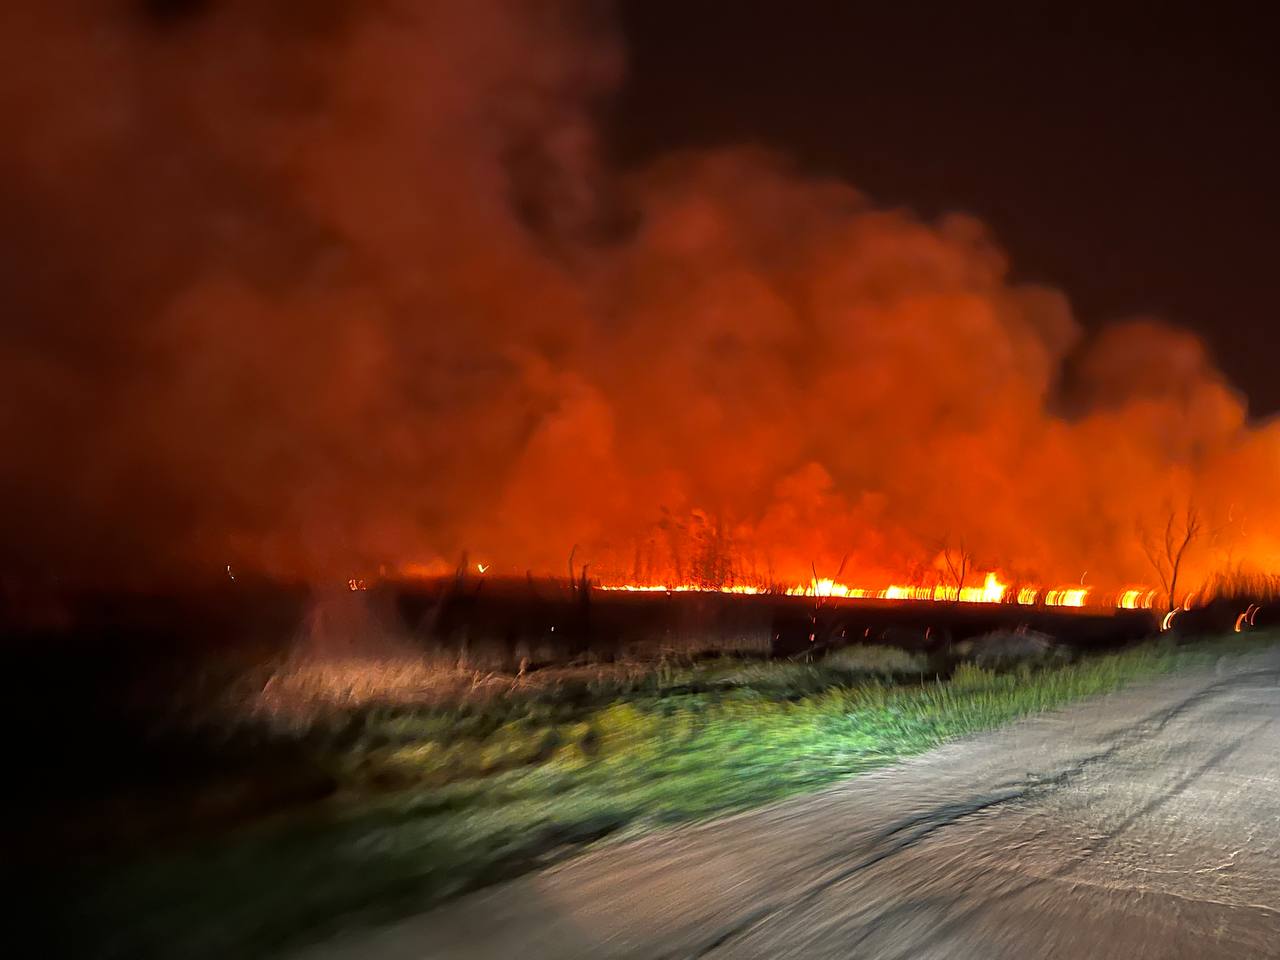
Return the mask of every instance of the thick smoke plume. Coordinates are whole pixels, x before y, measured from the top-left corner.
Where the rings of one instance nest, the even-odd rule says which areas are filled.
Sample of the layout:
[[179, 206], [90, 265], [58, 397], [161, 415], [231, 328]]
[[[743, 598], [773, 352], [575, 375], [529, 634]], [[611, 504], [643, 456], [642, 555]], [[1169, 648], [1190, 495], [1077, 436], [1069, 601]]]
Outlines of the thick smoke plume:
[[1280, 426], [1256, 426], [1195, 337], [1143, 318], [1084, 339], [1062, 292], [1011, 282], [1006, 256], [978, 221], [957, 214], [933, 223], [877, 206], [846, 183], [800, 175], [783, 158], [740, 147], [668, 156], [641, 170], [612, 170], [598, 158], [595, 117], [623, 76], [624, 53], [604, 7], [572, 2], [152, 2], [86, 1], [7, 5], [1, 14], [0, 285], [7, 325], [0, 349], [4, 568], [13, 575], [64, 573], [133, 580], [242, 567], [287, 576], [336, 577], [407, 565], [450, 566], [463, 550], [505, 572], [563, 572], [570, 549], [597, 574], [621, 579], [794, 580], [841, 562], [864, 579], [907, 576], [961, 541], [981, 566], [1040, 580], [1150, 581], [1140, 536], [1192, 501], [1207, 519], [1198, 563], [1280, 567]]

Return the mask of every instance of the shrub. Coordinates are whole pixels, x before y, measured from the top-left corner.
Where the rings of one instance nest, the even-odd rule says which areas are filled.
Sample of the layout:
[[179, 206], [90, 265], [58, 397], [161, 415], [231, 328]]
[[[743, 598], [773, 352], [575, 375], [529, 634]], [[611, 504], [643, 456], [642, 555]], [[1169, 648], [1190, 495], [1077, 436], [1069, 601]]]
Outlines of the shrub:
[[927, 657], [920, 653], [912, 653], [896, 646], [876, 646], [859, 644], [842, 648], [829, 653], [822, 661], [823, 666], [847, 671], [887, 676], [925, 673], [928, 669]]
[[1031, 630], [1002, 630], [990, 633], [956, 645], [954, 652], [962, 658], [986, 669], [1007, 669], [1025, 665], [1047, 665], [1061, 662], [1069, 658], [1069, 652], [1049, 635]]

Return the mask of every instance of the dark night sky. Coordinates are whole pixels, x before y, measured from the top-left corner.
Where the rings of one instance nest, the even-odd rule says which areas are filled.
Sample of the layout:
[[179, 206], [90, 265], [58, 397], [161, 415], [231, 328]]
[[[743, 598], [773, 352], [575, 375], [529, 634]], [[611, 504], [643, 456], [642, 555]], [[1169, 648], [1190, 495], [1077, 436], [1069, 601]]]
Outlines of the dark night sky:
[[622, 10], [631, 76], [611, 115], [610, 150], [625, 163], [675, 147], [749, 141], [781, 149], [812, 171], [843, 176], [883, 204], [906, 206], [928, 216], [959, 209], [982, 217], [1009, 252], [1016, 277], [1053, 283], [1067, 292], [1086, 327], [1136, 313], [1155, 313], [1203, 333], [1229, 377], [1248, 394], [1254, 414], [1280, 412], [1280, 378], [1273, 373], [1280, 332], [1275, 299], [1275, 234], [1280, 208], [1274, 33], [1257, 17], [1237, 16], [1218, 5], [1148, 4], [1132, 8], [1023, 5], [999, 16], [978, 16], [971, 5], [950, 4], [688, 0], [628, 0]]

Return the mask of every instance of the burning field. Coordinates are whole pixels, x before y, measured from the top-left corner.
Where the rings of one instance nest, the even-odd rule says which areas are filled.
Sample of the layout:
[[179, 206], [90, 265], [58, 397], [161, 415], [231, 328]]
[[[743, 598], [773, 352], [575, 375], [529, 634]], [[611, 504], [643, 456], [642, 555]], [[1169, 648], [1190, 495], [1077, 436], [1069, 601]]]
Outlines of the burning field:
[[[631, 170], [612, 165], [599, 144], [601, 110], [627, 69], [621, 40], [592, 3], [557, 2], [551, 12], [498, 1], [389, 12], [327, 2], [295, 16], [257, 3], [48, 5], [3, 14], [0, 53], [16, 68], [0, 99], [6, 132], [4, 189], [9, 226], [43, 242], [18, 249], [0, 280], [15, 328], [1, 346], [4, 511], [0, 560], [8, 578], [145, 584], [243, 574], [338, 580], [378, 573], [450, 573], [463, 552], [502, 576], [561, 575], [571, 554], [602, 585], [786, 588], [829, 579], [853, 590], [971, 590], [990, 572], [1010, 589], [1169, 592], [1144, 549], [1194, 510], [1201, 526], [1180, 578], [1185, 590], [1221, 568], [1268, 572], [1280, 567], [1280, 424], [1255, 423], [1196, 335], [1148, 316], [1084, 328], [1063, 291], [1024, 281], [985, 225], [959, 212], [928, 221], [759, 149], [730, 147], [673, 153]], [[975, 572], [958, 578], [947, 557]]]
[[79, 911], [82, 955], [264, 956], [344, 921], [401, 913], [542, 865], [596, 840], [760, 805], [1048, 708], [1267, 642], [1280, 616], [1280, 421], [1256, 418], [1199, 335], [1159, 316], [1081, 317], [1064, 290], [1027, 276], [979, 217], [891, 207], [812, 164], [751, 143], [687, 147], [623, 161], [611, 148], [608, 106], [623, 88], [628, 58], [612, 9], [591, 0], [283, 4], [241, 0], [0, 4], [0, 233], [0, 298], [7, 324], [0, 342], [0, 633], [19, 688], [4, 704], [29, 766], [56, 754], [53, 772], [23, 787], [23, 863], [54, 875], [55, 900]]

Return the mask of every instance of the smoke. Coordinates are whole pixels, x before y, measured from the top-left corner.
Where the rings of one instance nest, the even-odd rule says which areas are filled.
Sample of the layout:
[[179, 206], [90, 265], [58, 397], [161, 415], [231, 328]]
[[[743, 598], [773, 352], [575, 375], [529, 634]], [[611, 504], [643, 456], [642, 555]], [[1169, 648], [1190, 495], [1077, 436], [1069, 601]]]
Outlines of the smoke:
[[604, 7], [590, 2], [143, 2], [83, 0], [0, 11], [0, 54], [11, 67], [0, 81], [0, 291], [9, 321], [0, 348], [4, 570], [133, 579], [244, 567], [287, 576], [338, 577], [409, 564], [450, 565], [464, 549], [504, 571], [562, 571], [571, 546], [603, 576], [805, 577], [811, 563], [897, 578], [931, 562], [942, 545], [963, 542], [979, 564], [1038, 579], [1149, 579], [1138, 534], [1190, 499], [1212, 516], [1203, 561], [1279, 565], [1280, 426], [1256, 427], [1193, 335], [1139, 319], [1085, 339], [1062, 292], [1010, 282], [1007, 258], [979, 221], [955, 214], [933, 223], [876, 205], [847, 184], [799, 174], [782, 157], [735, 147], [667, 156], [643, 170], [611, 170], [598, 155], [595, 118], [622, 77], [624, 53]]

